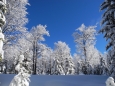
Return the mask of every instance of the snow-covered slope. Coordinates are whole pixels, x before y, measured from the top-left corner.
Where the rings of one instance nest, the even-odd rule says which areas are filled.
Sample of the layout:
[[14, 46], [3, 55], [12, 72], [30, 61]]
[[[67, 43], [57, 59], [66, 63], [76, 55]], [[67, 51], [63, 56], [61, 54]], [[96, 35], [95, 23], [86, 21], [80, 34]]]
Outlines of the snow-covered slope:
[[[75, 75], [71, 76], [71, 75], [66, 76], [62, 75], [63, 76], [57, 75], [59, 76], [50, 75], [52, 76], [48, 75], [50, 76], [42, 75], [32, 75], [30, 79], [31, 80], [30, 85], [31, 86], [106, 86], [105, 83], [105, 82], [108, 77], [109, 76], [104, 76], [90, 75]], [[13, 75], [6, 75], [0, 74], [0, 86], [9, 86], [9, 84], [13, 78], [15, 76]]]

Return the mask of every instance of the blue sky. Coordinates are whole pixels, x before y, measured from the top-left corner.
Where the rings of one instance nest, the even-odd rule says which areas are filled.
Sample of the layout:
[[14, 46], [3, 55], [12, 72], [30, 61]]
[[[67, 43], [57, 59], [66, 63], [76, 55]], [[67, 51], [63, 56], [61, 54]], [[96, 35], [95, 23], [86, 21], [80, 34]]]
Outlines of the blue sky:
[[[76, 50], [73, 36], [72, 35], [75, 30], [76, 29], [81, 26], [82, 22], [83, 23], [87, 26], [93, 25], [97, 25], [95, 24], [98, 23], [96, 30], [99, 30], [100, 28], [100, 22], [102, 14], [103, 13], [99, 11], [100, 5], [104, 0], [29, 0], [30, 6], [27, 6], [28, 15], [27, 16], [29, 20], [29, 23], [25, 26], [30, 29], [34, 26], [39, 25], [37, 24], [47, 25], [47, 30], [49, 31], [50, 35], [50, 37], [47, 37], [45, 36], [46, 41], [43, 43], [46, 43], [49, 47], [54, 48], [54, 42], [61, 41], [66, 42], [69, 46], [71, 48], [71, 52], [72, 54], [76, 52]], [[103, 37], [103, 35], [98, 35], [97, 38], [96, 47], [101, 53], [105, 52], [105, 47], [107, 43]]]

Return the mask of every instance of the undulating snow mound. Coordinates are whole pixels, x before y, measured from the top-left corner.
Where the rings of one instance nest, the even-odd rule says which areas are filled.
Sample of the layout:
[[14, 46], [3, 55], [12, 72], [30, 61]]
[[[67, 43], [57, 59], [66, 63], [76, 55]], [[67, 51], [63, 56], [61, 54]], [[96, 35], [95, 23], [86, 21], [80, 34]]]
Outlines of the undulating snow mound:
[[106, 81], [106, 86], [115, 86], [114, 79], [111, 77], [109, 77]]

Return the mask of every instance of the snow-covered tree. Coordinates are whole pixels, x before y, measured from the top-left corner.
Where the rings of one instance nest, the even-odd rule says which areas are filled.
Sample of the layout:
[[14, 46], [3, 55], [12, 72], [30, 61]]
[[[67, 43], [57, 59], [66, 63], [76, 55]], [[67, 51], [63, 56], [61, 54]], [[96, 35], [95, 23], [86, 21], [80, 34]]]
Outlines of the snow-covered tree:
[[65, 65], [64, 70], [65, 68], [65, 74], [68, 75], [74, 75], [75, 73], [75, 67], [72, 57], [70, 58], [65, 58]]
[[23, 36], [19, 38], [16, 44], [16, 45], [19, 49], [21, 52], [22, 53], [24, 53], [24, 55], [27, 59], [31, 59], [32, 60], [33, 53], [32, 50], [33, 45], [32, 44], [29, 39], [30, 34], [31, 33], [27, 32], [23, 34], [25, 34], [25, 36], [21, 35]]
[[19, 58], [18, 63], [15, 68], [15, 70], [19, 73], [15, 76], [14, 77], [9, 86], [29, 86], [30, 78], [29, 80], [30, 75], [28, 70], [26, 66], [26, 64], [27, 66], [29, 62], [23, 62], [25, 61], [24, 56], [25, 55], [20, 55]]
[[[24, 55], [27, 59], [31, 60], [30, 59], [32, 60], [32, 56], [33, 54], [31, 49], [32, 45], [30, 41], [28, 40], [29, 38], [28, 39], [29, 33], [27, 33], [29, 32], [25, 33], [25, 37], [23, 34], [22, 37], [19, 38], [15, 44], [7, 45], [5, 45], [6, 49], [5, 48], [5, 53], [4, 57], [5, 55], [5, 60], [7, 60], [8, 67], [6, 68], [9, 68], [10, 72], [15, 73], [14, 70], [15, 72], [15, 63], [17, 63], [18, 59], [19, 54], [20, 56], [20, 52], [25, 54]], [[29, 65], [30, 68], [32, 63]]]
[[5, 54], [5, 58], [7, 61], [7, 69], [8, 67], [7, 72], [10, 73], [15, 73], [15, 63], [13, 62], [16, 62], [19, 55], [20, 55], [19, 48], [18, 47], [14, 45], [15, 46], [8, 46], [10, 47], [6, 49]]
[[[8, 67], [9, 66], [11, 66], [8, 64], [12, 64], [12, 63], [17, 56], [19, 55], [20, 51], [18, 48], [19, 48], [16, 44], [18, 40], [26, 31], [27, 30], [25, 26], [28, 21], [27, 16], [26, 18], [27, 13], [26, 9], [27, 10], [26, 6], [28, 5], [28, 0], [7, 0], [7, 5], [6, 3], [7, 9], [5, 16], [6, 18], [6, 23], [2, 28], [2, 32], [4, 33], [5, 37], [4, 46], [3, 48], [5, 52], [4, 51], [4, 56], [5, 58], [3, 59], [7, 60]], [[11, 60], [12, 58], [12, 62]]]
[[44, 35], [50, 36], [49, 35], [49, 33], [46, 29], [47, 26], [46, 25], [44, 26], [40, 24], [38, 25], [35, 27], [34, 27], [30, 30], [31, 36], [30, 40], [32, 44], [33, 48], [32, 46], [33, 56], [33, 74], [36, 74], [36, 68], [37, 58], [39, 53], [38, 49], [38, 45], [40, 42], [41, 41], [45, 41]]
[[39, 55], [38, 53], [38, 57], [37, 61], [38, 59], [37, 64], [37, 74], [51, 74], [51, 58], [52, 50], [49, 46], [48, 48], [45, 44], [40, 44], [38, 45], [38, 49]]
[[5, 15], [6, 19], [6, 23], [4, 27], [3, 28], [3, 33], [5, 34], [5, 38], [6, 40], [5, 44], [10, 42], [14, 43], [21, 35], [22, 33], [26, 31], [25, 25], [27, 24], [28, 20], [26, 16], [27, 14], [27, 10], [26, 12], [27, 8], [26, 5], [28, 5], [28, 0], [7, 0], [7, 6], [6, 4], [7, 8], [7, 11]]
[[64, 70], [62, 63], [59, 59], [55, 59], [55, 60], [53, 64], [52, 74], [59, 75], [65, 75]]
[[101, 54], [94, 46], [93, 44], [91, 47], [90, 45], [88, 49], [87, 47], [87, 57], [88, 57], [87, 61], [88, 61], [90, 65], [92, 65], [93, 68], [95, 64], [96, 65], [99, 65], [100, 63]]
[[83, 24], [78, 28], [77, 28], [76, 32], [73, 33], [75, 43], [76, 43], [77, 52], [76, 55], [80, 57], [81, 61], [77, 61], [78, 65], [80, 65], [81, 68], [79, 68], [81, 69], [77, 68], [79, 71], [80, 73], [80, 71], [86, 74], [91, 74], [93, 70], [92, 68], [95, 66], [99, 65], [100, 63], [100, 53], [95, 47], [96, 37], [95, 37], [97, 33], [96, 32], [95, 28], [97, 27], [95, 26], [91, 26], [87, 27]]
[[107, 74], [106, 67], [106, 62], [104, 58], [102, 56], [100, 59], [100, 71], [101, 69], [100, 74], [102, 74], [106, 75]]
[[[55, 73], [58, 74], [65, 75], [66, 74], [65, 69], [65, 63], [66, 59], [65, 61], [66, 58], [70, 59], [71, 58], [70, 49], [66, 43], [65, 42], [57, 41], [59, 42], [55, 43], [55, 48], [53, 54], [55, 55], [53, 55], [55, 59], [54, 60], [54, 68], [52, 70], [55, 75]], [[71, 70], [75, 69], [72, 67], [74, 67], [72, 63], [74, 62], [71, 62], [72, 66], [71, 64], [71, 69]], [[69, 67], [68, 69], [67, 73], [69, 71]], [[69, 63], [71, 63], [69, 62], [68, 65], [70, 65]], [[71, 61], [72, 61], [72, 60], [71, 59]]]
[[95, 31], [96, 26], [91, 26], [87, 27], [83, 24], [78, 28], [77, 27], [76, 32], [73, 33], [75, 44], [76, 42], [77, 54], [80, 54], [82, 58], [84, 58], [86, 62], [88, 60], [87, 53], [87, 48], [90, 48], [88, 47], [95, 44], [95, 40], [96, 30]]
[[111, 67], [111, 65], [112, 67], [111, 62], [112, 64], [110, 56], [109, 55], [107, 51], [105, 54], [104, 52], [104, 57], [103, 55], [105, 62], [105, 66], [106, 70], [105, 71], [106, 75], [111, 75], [111, 70], [112, 72]]
[[100, 10], [104, 10], [105, 11], [103, 15], [102, 14], [102, 18], [101, 25], [102, 27], [100, 31], [101, 32], [103, 33], [105, 38], [106, 38], [107, 41], [108, 39], [108, 43], [106, 47], [106, 50], [109, 50], [108, 53], [110, 55], [111, 63], [112, 61], [111, 66], [112, 67], [111, 70], [112, 71], [111, 74], [115, 79], [115, 0], [105, 0], [101, 5]]
[[37, 74], [42, 75], [46, 75], [46, 71], [47, 67], [46, 68], [47, 64], [47, 59], [45, 58], [38, 58], [37, 61], [38, 59], [37, 64]]
[[[27, 57], [27, 59], [30, 59], [33, 60], [33, 66], [32, 66], [32, 63], [30, 64], [30, 70], [31, 68], [34, 68], [32, 69], [34, 71], [34, 74], [36, 74], [36, 63], [37, 63], [37, 59], [38, 58], [41, 52], [40, 50], [41, 48], [40, 46], [41, 44], [40, 41], [44, 41], [45, 40], [44, 37], [43, 37], [44, 35], [48, 35], [49, 36], [49, 34], [48, 31], [46, 31], [46, 26], [38, 25], [36, 28], [34, 27], [31, 29], [31, 31], [29, 32], [28, 31], [23, 32], [22, 36], [18, 38], [18, 40], [14, 44], [11, 44], [10, 45], [8, 44], [8, 45], [5, 45], [4, 49], [5, 48], [5, 56], [6, 58], [5, 58], [8, 61], [9, 60], [9, 62], [7, 62], [11, 64], [10, 62], [11, 62], [11, 59], [13, 59], [13, 61], [12, 62], [14, 62], [14, 59], [13, 58], [15, 58], [15, 61], [18, 57], [21, 51], [21, 53], [26, 53], [23, 55]], [[11, 50], [12, 48], [15, 48], [14, 51]], [[15, 66], [13, 66], [13, 69], [15, 68]], [[14, 65], [14, 63], [12, 63]], [[10, 58], [10, 57], [12, 57]]]
[[73, 57], [73, 61], [75, 65], [75, 74], [81, 74], [82, 72], [82, 68], [81, 64], [83, 64], [81, 62], [82, 60], [78, 54], [74, 53]]

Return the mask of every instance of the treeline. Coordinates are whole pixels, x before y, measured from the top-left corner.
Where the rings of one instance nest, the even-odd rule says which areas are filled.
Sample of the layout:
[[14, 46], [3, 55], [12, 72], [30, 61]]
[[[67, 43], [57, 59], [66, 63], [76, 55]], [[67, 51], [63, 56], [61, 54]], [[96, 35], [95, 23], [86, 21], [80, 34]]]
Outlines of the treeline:
[[[88, 75], [92, 75], [90, 74], [97, 75], [110, 75], [112, 71], [109, 70], [109, 68], [108, 64], [110, 65], [109, 61], [110, 60], [101, 58], [100, 57], [99, 62], [98, 64], [92, 64], [89, 62], [85, 62], [85, 60], [78, 59], [78, 57], [70, 57], [72, 56], [63, 58], [60, 59], [56, 57], [54, 59], [53, 57], [47, 58], [41, 57], [37, 59], [36, 74], [41, 75], [83, 75], [81, 74]], [[15, 68], [19, 61], [18, 60], [16, 61], [12, 64], [7, 64], [7, 62], [4, 63], [4, 65], [0, 65], [0, 72], [6, 74], [15, 74], [19, 73], [15, 70]], [[29, 72], [30, 74], [34, 74], [33, 68], [32, 65], [32, 60], [28, 58], [26, 58], [22, 61], [24, 62], [22, 63], [27, 65], [23, 65]]]

